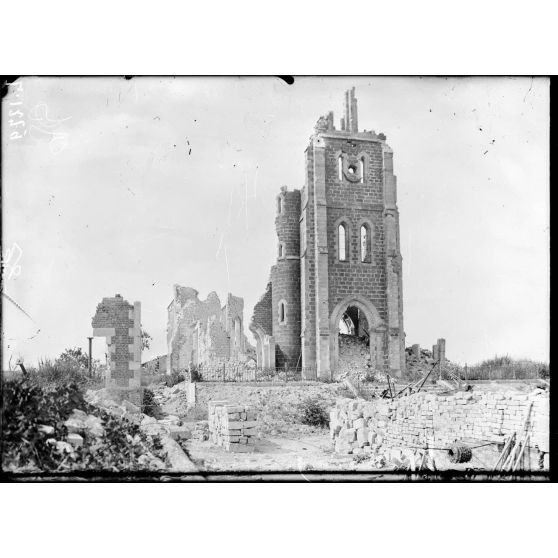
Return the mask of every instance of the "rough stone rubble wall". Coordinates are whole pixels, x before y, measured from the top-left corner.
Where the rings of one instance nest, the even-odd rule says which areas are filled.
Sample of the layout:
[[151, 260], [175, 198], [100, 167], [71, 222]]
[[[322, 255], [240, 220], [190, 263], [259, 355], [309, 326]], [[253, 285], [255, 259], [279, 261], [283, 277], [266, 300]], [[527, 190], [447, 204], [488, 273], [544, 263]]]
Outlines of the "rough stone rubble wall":
[[243, 332], [243, 299], [229, 294], [226, 303], [222, 308], [218, 295], [214, 292], [210, 293], [205, 301], [199, 300], [197, 291], [192, 288], [175, 285], [173, 299], [168, 308], [167, 341], [168, 345], [167, 374], [185, 371], [191, 363], [195, 364], [220, 363], [232, 360], [246, 361], [247, 340]]
[[108, 366], [106, 378], [106, 387], [129, 388], [140, 388], [141, 381], [141, 304], [135, 301], [134, 305], [129, 304], [119, 293], [113, 297], [102, 298], [102, 302], [98, 304], [95, 315], [92, 319], [93, 335], [106, 338], [108, 354]]
[[490, 442], [503, 443], [506, 436], [515, 431], [520, 432], [530, 409], [531, 435], [529, 445], [531, 451], [549, 452], [549, 391], [537, 390], [529, 394], [514, 392], [462, 392], [452, 395], [440, 395], [432, 393], [419, 393], [392, 401], [380, 399], [371, 402], [347, 399], [340, 400], [330, 414], [330, 432], [337, 453], [375, 453], [381, 449], [415, 447], [449, 447], [455, 442], [463, 441], [483, 443]]
[[249, 405], [232, 405], [225, 401], [210, 401], [208, 404], [208, 421], [210, 440], [214, 444], [224, 448], [227, 451], [238, 453], [245, 453], [254, 451], [256, 437], [258, 424], [256, 411], [254, 407]]
[[273, 336], [272, 286], [271, 280], [267, 285], [266, 290], [254, 308], [253, 315], [249, 327], [256, 340], [256, 346], [257, 366], [266, 369], [275, 369], [275, 340]]

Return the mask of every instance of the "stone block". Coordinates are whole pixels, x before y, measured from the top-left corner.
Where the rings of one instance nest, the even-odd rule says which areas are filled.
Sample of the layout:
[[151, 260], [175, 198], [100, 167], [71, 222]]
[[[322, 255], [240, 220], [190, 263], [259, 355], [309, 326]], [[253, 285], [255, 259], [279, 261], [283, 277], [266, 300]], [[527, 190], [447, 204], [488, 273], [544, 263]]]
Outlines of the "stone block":
[[353, 442], [356, 438], [356, 430], [353, 428], [348, 428], [350, 429], [346, 429], [344, 435], [345, 439], [349, 442]]
[[228, 428], [231, 429], [238, 429], [249, 428], [258, 426], [258, 422], [256, 421], [229, 421], [228, 424]]
[[69, 444], [76, 448], [82, 446], [84, 441], [82, 436], [79, 434], [74, 432], [69, 434], [68, 434], [66, 439]]
[[353, 421], [353, 428], [358, 429], [362, 428], [366, 425], [365, 424], [364, 418], [359, 418]]
[[227, 405], [225, 407], [227, 414], [233, 414], [245, 412], [245, 408], [242, 406]]

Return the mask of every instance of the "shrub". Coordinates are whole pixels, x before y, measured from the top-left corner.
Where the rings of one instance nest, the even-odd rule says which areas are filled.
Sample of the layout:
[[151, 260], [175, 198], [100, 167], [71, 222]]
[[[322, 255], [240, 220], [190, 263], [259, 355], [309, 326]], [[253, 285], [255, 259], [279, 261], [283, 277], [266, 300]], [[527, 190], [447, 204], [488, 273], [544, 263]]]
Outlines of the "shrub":
[[[149, 438], [142, 433], [137, 425], [111, 415], [101, 409], [90, 406], [84, 399], [79, 385], [75, 382], [64, 386], [58, 385], [54, 388], [42, 387], [25, 377], [11, 380], [4, 383], [2, 397], [2, 463], [4, 470], [76, 471], [91, 470], [130, 471], [148, 469], [149, 454], [165, 459], [159, 439]], [[83, 432], [83, 446], [77, 448], [60, 446], [57, 442], [65, 442], [68, 432], [64, 423], [70, 416], [75, 408], [97, 416], [103, 421], [104, 435], [99, 437]], [[42, 425], [53, 427], [53, 432], [47, 432]]]
[[316, 397], [313, 398], [307, 398], [298, 405], [298, 409], [300, 414], [300, 422], [306, 425], [320, 427], [329, 427], [329, 415], [322, 401]]
[[165, 385], [168, 387], [172, 387], [177, 384], [182, 382], [185, 381], [185, 376], [182, 374], [177, 372], [173, 372], [171, 375], [167, 375], [165, 379]]
[[[87, 367], [88, 357], [82, 353], [81, 349], [78, 348], [74, 349], [68, 349], [61, 354], [57, 359], [53, 360], [47, 358], [39, 360], [37, 367], [27, 367], [25, 377], [30, 383], [47, 388], [54, 388], [58, 386], [66, 386], [71, 383], [75, 383], [84, 388], [93, 388], [100, 384], [102, 380], [99, 378], [91, 378]], [[98, 361], [94, 361], [94, 370], [100, 366]]]
[[190, 381], [194, 382], [198, 382], [202, 381], [202, 376], [200, 372], [198, 371], [197, 367], [191, 367], [190, 372]]
[[153, 392], [149, 389], [144, 389], [143, 396], [142, 408], [142, 412], [147, 415], [157, 419], [163, 418], [164, 415], [157, 401], [155, 400]]
[[66, 365], [77, 370], [79, 369], [86, 370], [88, 369], [88, 364], [89, 362], [88, 355], [84, 353], [80, 347], [74, 347], [76, 348], [67, 349], [56, 359], [55, 364], [62, 365]]

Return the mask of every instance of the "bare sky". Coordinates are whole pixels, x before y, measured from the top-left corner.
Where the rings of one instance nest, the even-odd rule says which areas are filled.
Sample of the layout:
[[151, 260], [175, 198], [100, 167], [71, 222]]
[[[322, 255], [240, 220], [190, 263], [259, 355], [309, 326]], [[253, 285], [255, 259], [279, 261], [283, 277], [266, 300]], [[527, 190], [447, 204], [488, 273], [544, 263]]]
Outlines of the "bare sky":
[[[408, 342], [430, 347], [439, 337], [446, 337], [448, 358], [468, 364], [499, 354], [549, 360], [549, 80], [542, 78], [354, 78], [297, 78], [293, 86], [274, 78], [24, 78], [3, 102], [2, 171], [3, 258], [6, 263], [4, 290], [29, 316], [3, 297], [4, 367], [11, 355], [33, 362], [40, 357], [55, 357], [67, 347], [86, 346], [96, 305], [105, 296], [123, 295], [129, 302], [142, 301], [142, 324], [155, 340], [142, 359], [166, 353], [166, 310], [175, 283], [196, 288], [202, 298], [215, 289], [223, 302], [228, 291], [245, 299], [245, 323], [265, 287], [276, 254], [274, 197], [282, 185], [298, 189], [304, 184], [304, 150], [318, 117], [333, 109], [338, 126], [344, 90], [356, 85], [360, 128], [384, 132], [393, 151], [400, 215], [403, 264], [404, 323]], [[94, 357], [102, 358], [105, 340], [94, 339]], [[9, 137], [16, 130], [27, 130], [23, 139]], [[8, 111], [18, 109], [25, 115], [10, 117]]]

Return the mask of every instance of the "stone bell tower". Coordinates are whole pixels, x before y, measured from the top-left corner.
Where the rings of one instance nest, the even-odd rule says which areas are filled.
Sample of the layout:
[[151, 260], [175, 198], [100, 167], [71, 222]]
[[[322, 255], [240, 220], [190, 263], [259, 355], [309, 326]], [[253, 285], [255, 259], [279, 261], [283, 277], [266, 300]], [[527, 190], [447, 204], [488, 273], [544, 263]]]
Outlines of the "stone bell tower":
[[393, 152], [387, 144], [385, 135], [358, 129], [357, 99], [353, 88], [345, 93], [344, 114], [340, 122], [340, 130], [335, 129], [332, 111], [318, 120], [306, 151], [306, 183], [301, 193], [300, 236], [301, 335], [302, 366], [306, 368], [315, 367], [319, 377], [328, 378], [337, 367], [339, 355], [339, 321], [349, 312], [363, 317], [364, 331], [369, 337], [370, 358], [374, 366], [398, 376], [405, 370], [401, 259], [399, 240], [399, 215], [396, 200], [396, 178], [393, 173]]
[[332, 111], [318, 120], [306, 151], [306, 181], [302, 190], [282, 188], [277, 198], [277, 263], [273, 266], [266, 291], [255, 307], [250, 328], [257, 340], [258, 364], [265, 368], [301, 368], [304, 379], [329, 378], [340, 368], [340, 327], [349, 323], [353, 337], [369, 351], [365, 364], [400, 377], [405, 367], [402, 286], [402, 262], [399, 239], [399, 216], [396, 200], [396, 178], [393, 173], [393, 152], [387, 144], [385, 135], [365, 130], [359, 132], [357, 102], [354, 88], [345, 93], [344, 111], [339, 130], [335, 128]]

